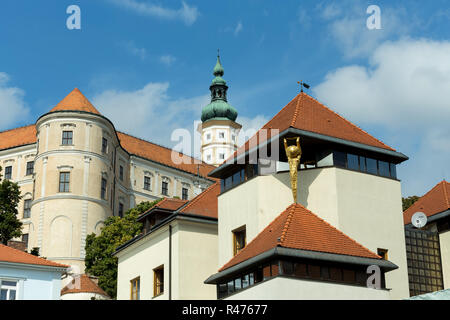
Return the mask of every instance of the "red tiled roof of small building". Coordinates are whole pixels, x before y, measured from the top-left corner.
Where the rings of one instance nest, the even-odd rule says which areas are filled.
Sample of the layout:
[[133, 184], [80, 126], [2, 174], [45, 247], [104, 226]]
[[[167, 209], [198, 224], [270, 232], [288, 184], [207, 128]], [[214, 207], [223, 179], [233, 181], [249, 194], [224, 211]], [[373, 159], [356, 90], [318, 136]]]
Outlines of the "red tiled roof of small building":
[[83, 274], [79, 276], [79, 285], [77, 288], [77, 278], [74, 279], [67, 285], [61, 290], [61, 295], [72, 293], [93, 293], [102, 295], [106, 297], [109, 297], [107, 293], [96, 284], [88, 275], [84, 274]]
[[189, 202], [188, 204], [179, 211], [180, 213], [193, 214], [214, 218], [218, 218], [218, 200], [217, 198], [220, 192], [220, 183], [216, 182]]
[[38, 257], [22, 251], [0, 244], [0, 262], [18, 263], [22, 264], [37, 265], [53, 267], [64, 268], [68, 268], [69, 266], [44, 259], [45, 258]]
[[304, 207], [300, 204], [292, 204], [276, 218], [236, 255], [218, 271], [222, 271], [256, 256], [276, 247], [280, 247], [303, 250], [361, 257], [368, 258], [381, 259], [381, 257], [369, 250]]
[[410, 224], [412, 216], [417, 212], [423, 212], [429, 217], [441, 212], [445, 211], [450, 209], [450, 183], [444, 180], [435, 186], [406, 210], [405, 210], [403, 214], [404, 220], [404, 224]]
[[175, 198], [165, 198], [159, 202], [151, 208], [149, 209], [158, 208], [165, 209], [169, 210], [174, 211], [178, 209], [182, 206], [188, 202], [188, 200], [183, 200]]

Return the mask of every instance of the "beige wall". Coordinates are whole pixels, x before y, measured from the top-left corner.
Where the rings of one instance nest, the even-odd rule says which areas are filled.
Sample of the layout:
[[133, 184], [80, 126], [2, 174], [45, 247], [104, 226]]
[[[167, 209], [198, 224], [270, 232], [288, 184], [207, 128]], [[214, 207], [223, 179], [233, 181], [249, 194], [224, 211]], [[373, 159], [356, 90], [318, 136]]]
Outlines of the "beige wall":
[[[214, 225], [175, 221], [171, 223], [172, 227], [172, 299], [216, 299], [216, 293], [215, 286], [207, 285], [202, 282], [209, 276], [217, 271], [216, 265], [217, 257], [217, 237]], [[124, 300], [130, 299], [130, 281], [140, 276], [140, 295], [142, 300], [156, 299], [167, 300], [169, 296], [169, 235], [168, 224], [129, 247], [118, 253], [118, 284], [117, 299]], [[153, 269], [164, 264], [164, 294], [153, 298]]]
[[390, 292], [387, 290], [380, 290], [362, 287], [337, 284], [315, 281], [292, 279], [281, 277], [276, 277], [239, 292], [225, 299], [226, 300], [386, 300], [390, 299]]
[[440, 233], [439, 236], [440, 246], [441, 256], [442, 268], [444, 284], [444, 289], [449, 289], [450, 287], [450, 231], [445, 231], [447, 232]]
[[[299, 171], [299, 184], [298, 199], [304, 206], [360, 243], [376, 253], [378, 248], [388, 249], [389, 260], [396, 264], [400, 268], [386, 274], [387, 288], [393, 288], [391, 298], [396, 299], [405, 298], [409, 296], [406, 254], [402, 214], [400, 182], [394, 180], [338, 168], [319, 168]], [[232, 256], [232, 230], [246, 224], [247, 242], [251, 241], [258, 233], [293, 202], [289, 179], [289, 173], [284, 172], [273, 175], [259, 176], [219, 196], [219, 267], [223, 266]]]
[[[235, 122], [228, 120], [211, 120], [203, 123], [198, 127], [201, 134], [201, 150], [202, 160], [213, 165], [218, 165], [225, 161], [237, 148], [238, 136], [241, 126]], [[220, 139], [219, 135], [220, 131], [224, 133], [224, 137]], [[224, 159], [219, 158], [220, 153], [224, 153]], [[210, 160], [208, 160], [208, 155], [212, 156]], [[233, 135], [235, 136], [235, 140], [232, 139]], [[209, 134], [210, 139], [206, 139]]]

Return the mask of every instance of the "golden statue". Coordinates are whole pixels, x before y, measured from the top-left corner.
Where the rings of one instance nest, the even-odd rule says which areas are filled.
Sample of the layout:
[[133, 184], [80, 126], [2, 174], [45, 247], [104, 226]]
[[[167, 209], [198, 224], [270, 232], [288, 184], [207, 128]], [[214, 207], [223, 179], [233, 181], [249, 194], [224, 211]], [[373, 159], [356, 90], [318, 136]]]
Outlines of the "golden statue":
[[[302, 153], [300, 145], [300, 136], [295, 138], [284, 138], [285, 151], [287, 156], [290, 170], [291, 187], [294, 200], [294, 203], [297, 203], [297, 185], [298, 169], [300, 162], [301, 155]], [[287, 146], [287, 139], [291, 140], [296, 139], [296, 145]]]

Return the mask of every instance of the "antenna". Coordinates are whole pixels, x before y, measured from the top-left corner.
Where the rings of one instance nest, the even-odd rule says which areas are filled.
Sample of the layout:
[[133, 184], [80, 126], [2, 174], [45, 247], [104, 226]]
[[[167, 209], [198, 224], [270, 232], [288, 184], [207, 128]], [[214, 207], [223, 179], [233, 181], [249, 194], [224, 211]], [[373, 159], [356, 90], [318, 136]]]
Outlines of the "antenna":
[[303, 91], [303, 87], [307, 89], [311, 88], [309, 87], [311, 86], [305, 83], [301, 80], [296, 82], [300, 85], [301, 91], [302, 93]]
[[411, 221], [414, 226], [419, 229], [425, 226], [427, 222], [427, 217], [425, 213], [421, 212], [417, 212], [412, 216]]

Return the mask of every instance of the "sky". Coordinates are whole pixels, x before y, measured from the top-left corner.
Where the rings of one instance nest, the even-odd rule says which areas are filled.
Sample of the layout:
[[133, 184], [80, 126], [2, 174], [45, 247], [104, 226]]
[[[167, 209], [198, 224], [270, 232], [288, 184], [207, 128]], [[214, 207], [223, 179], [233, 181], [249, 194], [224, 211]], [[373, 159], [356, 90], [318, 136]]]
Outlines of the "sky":
[[[422, 195], [443, 179], [450, 180], [450, 5], [447, 0], [419, 1], [370, 1], [348, 0], [335, 1], [251, 0], [204, 1], [196, 0], [78, 0], [1, 0], [0, 8], [0, 131], [34, 123], [39, 116], [47, 112], [76, 87], [107, 117], [113, 122], [117, 130], [170, 147], [177, 145], [170, 135], [178, 127], [194, 131], [194, 122], [199, 120], [202, 107], [209, 102], [209, 87], [219, 47], [228, 87], [228, 100], [238, 111], [238, 120], [245, 130], [258, 129], [299, 93], [298, 81], [303, 80], [311, 86], [308, 93], [377, 138], [411, 158], [397, 168], [404, 196]], [[380, 28], [368, 29], [367, 21], [374, 13], [366, 11], [370, 5], [377, 5], [380, 10]], [[66, 10], [72, 5], [80, 7], [80, 29], [69, 29], [66, 24], [74, 12]]]

